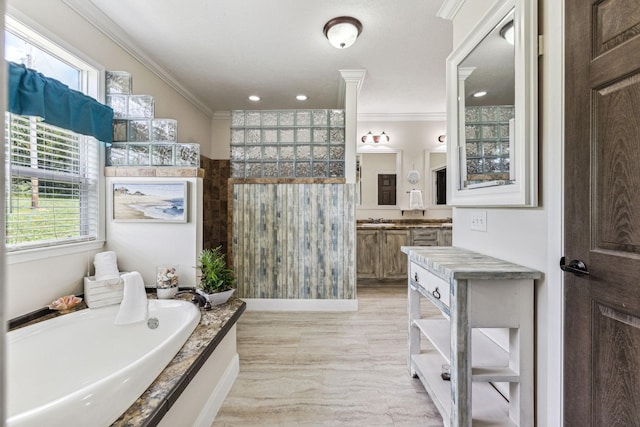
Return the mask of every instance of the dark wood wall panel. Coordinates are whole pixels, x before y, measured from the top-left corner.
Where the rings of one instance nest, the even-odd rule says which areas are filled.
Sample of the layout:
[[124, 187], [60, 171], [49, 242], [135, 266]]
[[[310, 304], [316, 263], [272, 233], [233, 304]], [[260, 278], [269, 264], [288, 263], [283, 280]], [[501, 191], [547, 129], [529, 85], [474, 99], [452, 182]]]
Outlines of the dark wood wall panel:
[[595, 99], [596, 115], [596, 152], [595, 163], [599, 180], [594, 187], [598, 189], [595, 199], [601, 202], [593, 204], [596, 236], [595, 248], [599, 248], [636, 253], [640, 253], [640, 229], [637, 221], [632, 220], [640, 210], [640, 166], [640, 121], [624, 119], [626, 113], [636, 111], [640, 116], [640, 73], [598, 91]]
[[308, 299], [355, 299], [355, 186], [351, 184], [233, 184], [233, 263], [237, 281], [238, 296], [248, 298]]
[[228, 249], [228, 180], [230, 176], [230, 160], [213, 160], [201, 155], [200, 161], [201, 163], [201, 168], [205, 170], [205, 174], [203, 182], [203, 248], [214, 248], [222, 245], [225, 254]]

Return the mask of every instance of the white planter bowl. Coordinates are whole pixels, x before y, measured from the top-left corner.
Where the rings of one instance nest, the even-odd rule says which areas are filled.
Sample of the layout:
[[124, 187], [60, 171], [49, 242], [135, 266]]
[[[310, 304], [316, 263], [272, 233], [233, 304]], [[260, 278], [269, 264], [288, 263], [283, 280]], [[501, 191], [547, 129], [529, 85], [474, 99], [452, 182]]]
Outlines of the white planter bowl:
[[209, 302], [213, 306], [222, 304], [226, 303], [235, 291], [235, 288], [227, 291], [210, 294], [208, 294], [197, 288], [197, 293], [205, 297]]

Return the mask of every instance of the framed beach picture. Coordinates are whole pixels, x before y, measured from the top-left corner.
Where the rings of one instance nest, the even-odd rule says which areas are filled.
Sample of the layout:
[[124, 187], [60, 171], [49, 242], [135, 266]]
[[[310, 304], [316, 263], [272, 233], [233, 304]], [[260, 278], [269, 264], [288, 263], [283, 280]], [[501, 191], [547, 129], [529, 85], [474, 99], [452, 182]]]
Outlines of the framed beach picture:
[[182, 182], [138, 183], [125, 183], [121, 182], [113, 183], [113, 221], [164, 222], [187, 223], [187, 181]]

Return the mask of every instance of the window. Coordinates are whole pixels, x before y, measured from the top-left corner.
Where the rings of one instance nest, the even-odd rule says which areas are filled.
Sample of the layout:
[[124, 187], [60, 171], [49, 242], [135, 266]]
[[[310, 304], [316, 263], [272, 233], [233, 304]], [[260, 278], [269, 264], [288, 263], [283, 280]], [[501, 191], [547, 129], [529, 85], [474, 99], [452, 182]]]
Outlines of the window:
[[[6, 113], [5, 123], [6, 165], [6, 186], [5, 239], [8, 251], [60, 245], [95, 240], [99, 238], [100, 152], [99, 142], [93, 138], [43, 123], [40, 118]], [[55, 78], [74, 89], [95, 97], [98, 92], [98, 70], [7, 16], [5, 36], [5, 58], [36, 70], [49, 77]]]

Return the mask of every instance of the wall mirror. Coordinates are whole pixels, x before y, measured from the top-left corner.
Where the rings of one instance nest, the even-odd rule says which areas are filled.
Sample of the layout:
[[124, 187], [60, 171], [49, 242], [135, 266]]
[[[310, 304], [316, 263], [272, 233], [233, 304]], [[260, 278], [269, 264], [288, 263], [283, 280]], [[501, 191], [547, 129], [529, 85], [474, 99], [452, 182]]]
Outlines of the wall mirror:
[[[401, 162], [401, 151], [396, 149], [377, 147], [363, 147], [358, 149], [357, 158], [357, 172], [356, 176], [357, 184], [357, 209], [399, 209], [398, 202], [401, 198], [399, 192], [402, 185], [400, 181], [404, 178], [400, 175], [402, 171]], [[396, 182], [392, 182], [394, 176]]]
[[456, 206], [537, 206], [537, 8], [535, 0], [504, 0], [496, 3], [470, 32], [468, 36], [447, 60], [448, 168], [448, 204]]

